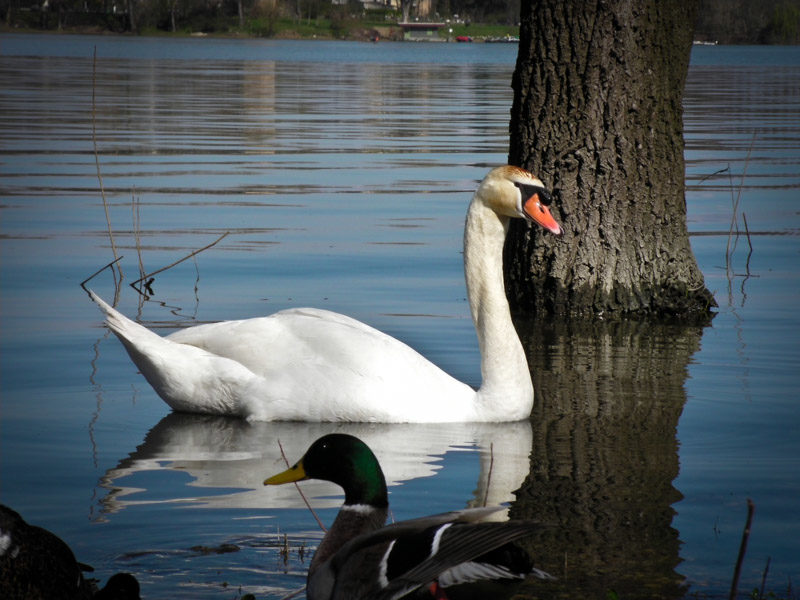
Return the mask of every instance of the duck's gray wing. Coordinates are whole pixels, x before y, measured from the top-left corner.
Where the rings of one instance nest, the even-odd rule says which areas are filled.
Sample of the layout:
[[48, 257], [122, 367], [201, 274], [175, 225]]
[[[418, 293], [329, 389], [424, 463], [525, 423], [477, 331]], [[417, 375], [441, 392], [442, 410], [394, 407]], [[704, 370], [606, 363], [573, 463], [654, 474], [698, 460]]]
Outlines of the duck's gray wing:
[[463, 581], [472, 581], [489, 578], [502, 578], [511, 575], [471, 561], [505, 544], [530, 535], [536, 531], [541, 529], [541, 525], [527, 521], [512, 521], [499, 523], [442, 524], [435, 533], [430, 555], [408, 571], [392, 578], [379, 594], [374, 595], [375, 600], [396, 600], [437, 579], [441, 574], [458, 567], [457, 577]]
[[326, 562], [318, 566], [309, 580], [307, 597], [311, 600], [321, 600], [371, 598], [381, 593], [387, 581], [379, 581], [381, 563], [385, 558], [388, 545], [394, 540], [410, 537], [434, 527], [456, 522], [461, 523], [469, 523], [479, 521], [502, 509], [502, 507], [482, 507], [448, 512], [395, 523], [374, 531], [360, 535], [347, 542]]

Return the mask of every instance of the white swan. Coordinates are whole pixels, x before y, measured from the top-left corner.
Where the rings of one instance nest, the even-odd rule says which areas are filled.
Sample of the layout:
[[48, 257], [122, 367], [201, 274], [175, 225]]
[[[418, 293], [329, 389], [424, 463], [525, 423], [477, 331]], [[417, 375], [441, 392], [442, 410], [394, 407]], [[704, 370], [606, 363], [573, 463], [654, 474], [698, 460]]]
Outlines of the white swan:
[[467, 292], [480, 347], [482, 383], [477, 391], [447, 374], [407, 345], [367, 325], [343, 315], [324, 310], [305, 308], [284, 310], [267, 317], [222, 322], [191, 327], [162, 337], [122, 315], [90, 291], [91, 296], [105, 314], [107, 324], [122, 342], [134, 363], [163, 400], [176, 411], [242, 416], [254, 420], [397, 422], [494, 422], [527, 419], [533, 404], [533, 388], [525, 354], [512, 322], [504, 288], [502, 262], [503, 246], [510, 217], [528, 218], [556, 234], [562, 231], [548, 210], [549, 197], [541, 181], [522, 169], [505, 165], [491, 170], [476, 190], [467, 213], [464, 238], [464, 255]]

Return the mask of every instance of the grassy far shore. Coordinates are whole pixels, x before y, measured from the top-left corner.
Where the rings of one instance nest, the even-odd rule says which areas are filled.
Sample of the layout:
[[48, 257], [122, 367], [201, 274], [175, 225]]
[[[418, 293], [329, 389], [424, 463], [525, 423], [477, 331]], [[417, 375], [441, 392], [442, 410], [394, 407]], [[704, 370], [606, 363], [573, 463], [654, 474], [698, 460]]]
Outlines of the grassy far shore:
[[[256, 17], [246, 18], [241, 27], [236, 16], [206, 16], [177, 22], [174, 32], [170, 27], [156, 26], [149, 24], [139, 26], [137, 34], [149, 36], [193, 36], [204, 35], [222, 37], [258, 37], [282, 39], [403, 40], [403, 32], [393, 15], [381, 14], [371, 17], [368, 12], [365, 18], [355, 18], [347, 16], [322, 16], [310, 19]], [[126, 15], [112, 15], [77, 13], [37, 13], [26, 14], [0, 23], [0, 32], [35, 32], [105, 34], [130, 34]], [[437, 41], [455, 41], [456, 37], [464, 36], [476, 41], [513, 38], [518, 37], [519, 29], [517, 25], [510, 25], [450, 22], [439, 30]]]
[[[245, 25], [244, 35], [250, 35], [288, 39], [332, 39], [371, 40], [377, 37], [381, 39], [399, 41], [403, 39], [403, 30], [392, 21], [383, 20], [349, 19], [344, 22], [327, 18], [321, 18], [316, 20], [298, 22], [297, 20], [282, 19], [275, 23], [272, 32], [256, 19]], [[488, 39], [516, 38], [520, 32], [518, 26], [510, 25], [449, 23], [439, 30], [437, 39], [443, 41], [455, 41], [455, 37], [464, 36], [477, 41], [484, 41]]]

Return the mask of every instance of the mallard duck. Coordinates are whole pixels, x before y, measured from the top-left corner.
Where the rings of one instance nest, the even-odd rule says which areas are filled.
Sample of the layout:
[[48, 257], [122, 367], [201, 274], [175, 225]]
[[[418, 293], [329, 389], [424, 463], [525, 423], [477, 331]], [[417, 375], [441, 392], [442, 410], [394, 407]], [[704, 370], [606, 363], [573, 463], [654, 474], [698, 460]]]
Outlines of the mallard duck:
[[404, 343], [350, 317], [324, 310], [303, 308], [285, 310], [266, 317], [193, 326], [162, 337], [122, 315], [89, 290], [89, 294], [105, 314], [107, 324], [123, 344], [134, 363], [163, 400], [176, 411], [242, 416], [254, 420], [397, 422], [511, 422], [529, 417], [533, 404], [533, 388], [525, 353], [513, 324], [503, 282], [503, 247], [510, 218], [523, 218], [559, 235], [562, 230], [549, 211], [550, 196], [539, 179], [519, 168], [508, 166], [492, 169], [477, 187], [467, 213], [464, 236], [464, 259], [467, 294], [480, 346], [482, 383], [477, 391], [446, 373]]
[[112, 576], [103, 589], [97, 591], [92, 583], [84, 577], [83, 572], [94, 569], [76, 561], [74, 554], [67, 544], [52, 532], [38, 526], [30, 525], [14, 510], [4, 505], [0, 505], [0, 598], [13, 599], [126, 600], [139, 600], [139, 585], [135, 577], [127, 573], [119, 573]]
[[464, 598], [470, 597], [499, 598], [509, 595], [528, 576], [551, 580], [551, 575], [532, 567], [529, 556], [510, 543], [542, 528], [528, 521], [478, 522], [498, 508], [467, 509], [415, 519], [384, 526], [388, 513], [388, 495], [383, 472], [373, 452], [358, 438], [345, 434], [330, 434], [317, 439], [294, 466], [265, 480], [264, 485], [276, 485], [308, 479], [321, 479], [335, 483], [343, 488], [346, 498], [335, 520], [321, 542], [309, 566], [307, 585], [308, 600], [396, 599], [405, 597]]

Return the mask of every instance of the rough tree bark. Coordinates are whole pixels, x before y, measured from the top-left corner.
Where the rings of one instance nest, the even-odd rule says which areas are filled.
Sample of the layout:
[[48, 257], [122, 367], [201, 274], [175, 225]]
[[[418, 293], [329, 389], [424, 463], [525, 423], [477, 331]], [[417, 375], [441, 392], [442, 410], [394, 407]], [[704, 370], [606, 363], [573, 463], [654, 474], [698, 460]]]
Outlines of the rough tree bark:
[[506, 246], [506, 280], [510, 301], [518, 307], [539, 313], [707, 315], [714, 304], [690, 247], [686, 222], [682, 120], [682, 99], [691, 48], [697, 0], [530, 0], [522, 2], [519, 54], [513, 80], [514, 96], [510, 127], [509, 162], [531, 170], [554, 189], [553, 209], [566, 231], [561, 239], [514, 224]]

